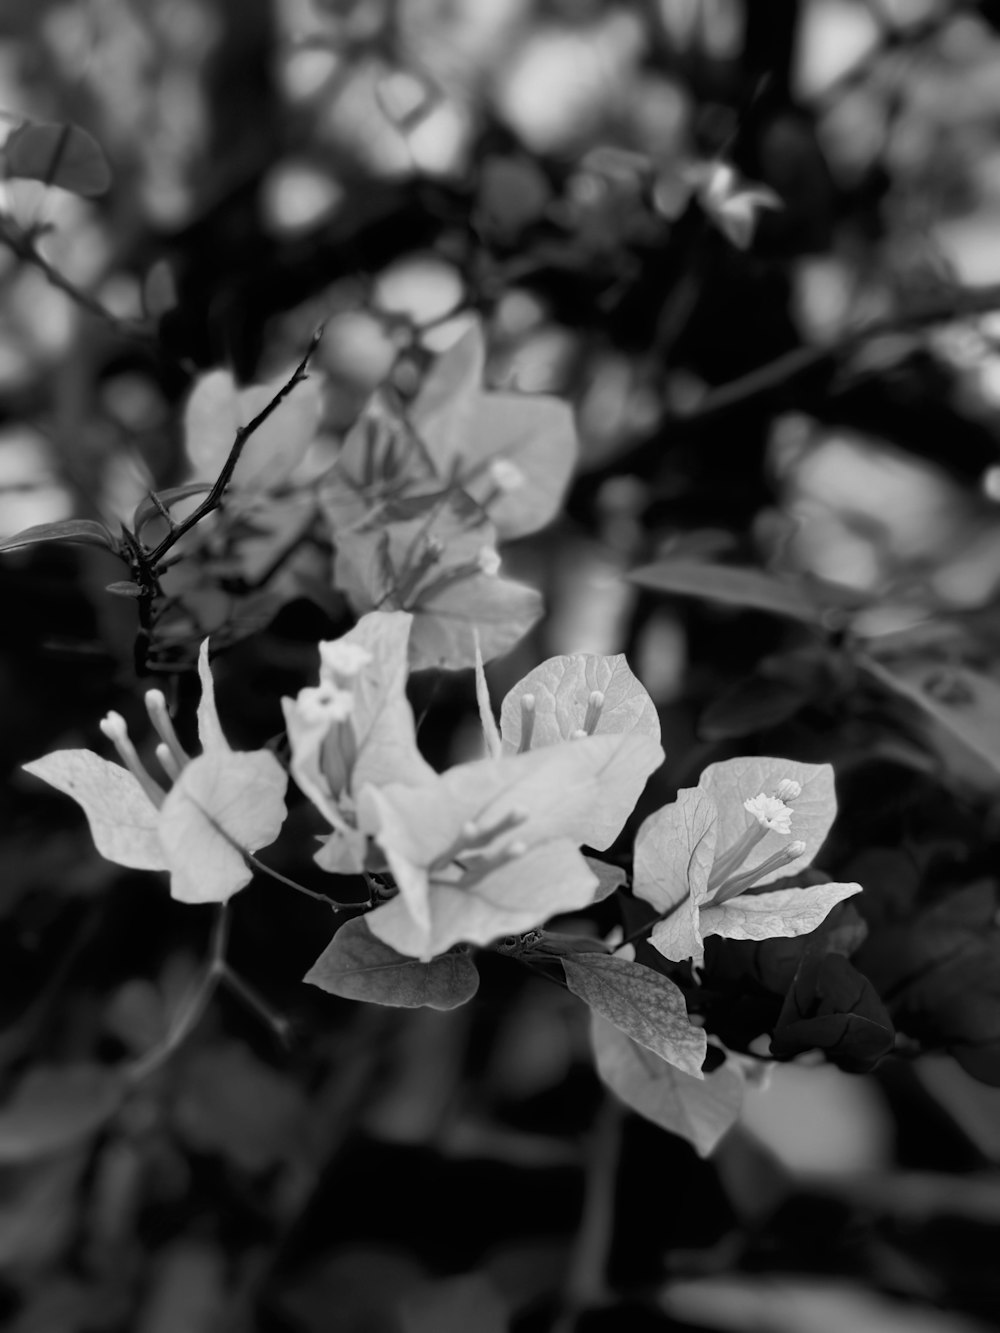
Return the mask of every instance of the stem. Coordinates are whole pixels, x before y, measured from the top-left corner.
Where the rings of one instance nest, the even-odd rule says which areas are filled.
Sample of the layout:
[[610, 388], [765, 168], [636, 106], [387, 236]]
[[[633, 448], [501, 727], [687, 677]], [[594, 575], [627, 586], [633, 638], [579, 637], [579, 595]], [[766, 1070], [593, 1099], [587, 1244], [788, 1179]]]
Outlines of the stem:
[[289, 1045], [290, 1027], [288, 1020], [273, 1010], [258, 990], [232, 969], [228, 963], [223, 963], [219, 980], [269, 1027], [281, 1043], [287, 1047]]
[[304, 355], [290, 377], [265, 406], [245, 426], [241, 426], [237, 431], [227, 459], [204, 501], [185, 519], [174, 527], [148, 555], [148, 563], [155, 569], [166, 554], [184, 535], [219, 507], [247, 440], [261, 427], [296, 386], [307, 378], [308, 365], [323, 335], [323, 327], [321, 324], [313, 334]]
[[345, 903], [334, 901], [323, 894], [308, 888], [274, 870], [263, 863], [252, 853], [239, 848], [250, 867], [291, 888], [322, 903], [332, 911], [346, 910], [363, 907], [371, 904], [357, 903]]
[[563, 1291], [562, 1313], [553, 1326], [552, 1333], [572, 1333], [577, 1316], [585, 1310], [602, 1303], [607, 1298], [606, 1270], [614, 1229], [614, 1196], [621, 1141], [622, 1109], [612, 1096], [606, 1096], [596, 1117], [588, 1152], [585, 1192], [581, 1221], [575, 1239]]
[[164, 1040], [160, 1045], [127, 1067], [126, 1076], [133, 1083], [141, 1081], [165, 1063], [187, 1038], [201, 1020], [226, 970], [225, 956], [228, 945], [230, 922], [229, 903], [220, 903], [213, 929], [209, 958], [202, 976], [190, 995], [187, 1002], [180, 1010]]

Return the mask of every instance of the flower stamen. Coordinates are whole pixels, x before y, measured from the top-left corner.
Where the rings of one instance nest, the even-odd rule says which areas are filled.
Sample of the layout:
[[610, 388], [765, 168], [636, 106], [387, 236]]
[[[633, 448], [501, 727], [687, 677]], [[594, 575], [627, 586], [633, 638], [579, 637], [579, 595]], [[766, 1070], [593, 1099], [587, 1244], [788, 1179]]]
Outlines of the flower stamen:
[[147, 771], [141, 761], [128, 733], [127, 725], [123, 717], [115, 711], [111, 711], [100, 722], [100, 728], [105, 737], [111, 741], [125, 766], [137, 780], [148, 797], [157, 808], [161, 808], [166, 798], [166, 792]]
[[792, 841], [757, 866], [740, 874], [731, 876], [723, 881], [706, 905], [717, 906], [740, 895], [767, 874], [792, 862], [806, 851], [806, 844], [801, 841]]
[[175, 782], [179, 779], [182, 769], [171, 749], [166, 743], [162, 742], [155, 747], [155, 755], [161, 767], [171, 781]]
[[594, 690], [589, 697], [583, 728], [585, 734], [592, 735], [596, 730], [605, 701], [605, 694], [599, 690]]
[[[179, 741], [167, 708], [165, 697], [160, 689], [149, 689], [145, 695], [146, 709], [154, 728], [169, 751], [177, 766], [181, 768], [190, 762], [190, 758]], [[165, 771], [170, 773], [170, 769], [164, 764]]]

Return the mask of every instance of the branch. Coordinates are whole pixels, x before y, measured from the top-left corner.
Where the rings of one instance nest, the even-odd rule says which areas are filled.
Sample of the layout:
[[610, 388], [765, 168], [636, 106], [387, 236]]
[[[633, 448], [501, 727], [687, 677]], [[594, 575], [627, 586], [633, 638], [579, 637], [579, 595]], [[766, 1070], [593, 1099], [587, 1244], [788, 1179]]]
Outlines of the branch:
[[204, 501], [184, 520], [175, 526], [147, 556], [149, 564], [155, 570], [168, 551], [189, 531], [220, 506], [246, 442], [268, 419], [297, 385], [307, 378], [308, 365], [323, 335], [324, 327], [320, 325], [313, 334], [304, 355], [288, 380], [252, 420], [237, 431], [227, 459]]

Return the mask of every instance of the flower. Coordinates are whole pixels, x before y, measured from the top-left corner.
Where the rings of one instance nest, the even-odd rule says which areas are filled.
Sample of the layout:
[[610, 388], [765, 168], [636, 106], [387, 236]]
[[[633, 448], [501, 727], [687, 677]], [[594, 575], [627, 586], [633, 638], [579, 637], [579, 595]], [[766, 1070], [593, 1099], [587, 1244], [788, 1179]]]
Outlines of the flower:
[[225, 901], [253, 878], [246, 855], [275, 841], [284, 820], [287, 774], [270, 751], [241, 752], [230, 749], [218, 720], [206, 639], [201, 646], [198, 666], [203, 692], [198, 710], [198, 729], [204, 753], [192, 759], [180, 744], [161, 692], [153, 688], [144, 696], [148, 715], [160, 741], [154, 753], [169, 785], [165, 787], [144, 766], [132, 742], [124, 718], [112, 711], [100, 723], [103, 734], [112, 742], [122, 762], [114, 765], [89, 750], [61, 749], [23, 766], [78, 802], [86, 814], [97, 850], [109, 860], [131, 868], [169, 871], [171, 896], [190, 903]]
[[726, 162], [717, 161], [693, 167], [688, 176], [697, 189], [698, 199], [707, 216], [732, 244], [741, 249], [748, 248], [752, 240], [759, 212], [763, 209], [779, 210], [784, 206], [778, 195], [767, 186], [743, 181], [733, 167]]
[[752, 940], [804, 934], [816, 928], [836, 903], [862, 890], [858, 884], [827, 884], [746, 895], [747, 891], [785, 877], [809, 865], [826, 836], [837, 810], [831, 767], [777, 759], [733, 759], [705, 769], [697, 787], [680, 790], [677, 800], [651, 815], [640, 828], [636, 841], [634, 892], [664, 914], [651, 934], [651, 943], [670, 960], [703, 963], [703, 937], [714, 934]]
[[357, 829], [354, 798], [363, 784], [391, 782], [420, 785], [435, 775], [417, 749], [414, 718], [405, 693], [408, 668], [408, 645], [413, 617], [405, 611], [368, 613], [346, 636], [319, 644], [320, 660], [319, 685], [302, 689], [294, 700], [285, 698], [282, 703], [292, 755], [291, 772], [296, 782], [334, 828], [315, 858], [321, 867], [333, 873], [359, 873], [364, 867], [368, 837]]

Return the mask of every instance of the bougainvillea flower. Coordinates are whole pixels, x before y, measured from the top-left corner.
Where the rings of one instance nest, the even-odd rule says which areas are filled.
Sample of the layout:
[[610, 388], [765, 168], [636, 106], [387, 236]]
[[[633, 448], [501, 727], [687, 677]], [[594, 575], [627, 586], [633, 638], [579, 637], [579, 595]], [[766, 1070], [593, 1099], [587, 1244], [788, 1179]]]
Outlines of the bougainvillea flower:
[[322, 812], [334, 829], [315, 858], [322, 868], [334, 873], [359, 873], [364, 867], [367, 836], [355, 826], [355, 796], [366, 782], [380, 786], [389, 782], [420, 786], [436, 775], [418, 751], [412, 710], [406, 697], [409, 638], [413, 617], [404, 611], [365, 614], [352, 631], [337, 640], [320, 643], [319, 685], [301, 690], [295, 699], [281, 700], [292, 754], [291, 770], [297, 784]]
[[708, 766], [696, 787], [680, 790], [677, 800], [651, 815], [641, 826], [635, 843], [634, 894], [652, 904], [664, 916], [653, 929], [650, 941], [667, 959], [703, 963], [703, 938], [714, 934], [747, 941], [804, 934], [816, 928], [836, 903], [862, 890], [860, 885], [831, 883], [782, 889], [767, 893], [747, 892], [789, 876], [811, 864], [837, 813], [831, 767], [773, 758], [739, 758]]
[[224, 902], [253, 878], [245, 856], [275, 841], [286, 815], [284, 797], [288, 775], [270, 751], [236, 752], [226, 742], [217, 714], [206, 639], [201, 646], [198, 662], [203, 694], [198, 709], [198, 730], [204, 753], [192, 759], [180, 744], [160, 690], [148, 690], [145, 700], [152, 725], [161, 739], [155, 753], [168, 783], [166, 787], [146, 770], [129, 736], [124, 719], [113, 711], [104, 718], [100, 727], [117, 751], [123, 765], [109, 762], [89, 750], [61, 749], [23, 766], [28, 771], [75, 799], [85, 812], [97, 850], [109, 860], [131, 868], [169, 871], [171, 896], [188, 903]]

